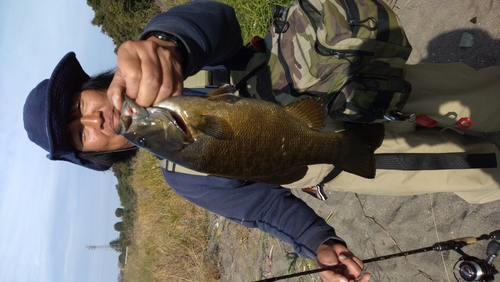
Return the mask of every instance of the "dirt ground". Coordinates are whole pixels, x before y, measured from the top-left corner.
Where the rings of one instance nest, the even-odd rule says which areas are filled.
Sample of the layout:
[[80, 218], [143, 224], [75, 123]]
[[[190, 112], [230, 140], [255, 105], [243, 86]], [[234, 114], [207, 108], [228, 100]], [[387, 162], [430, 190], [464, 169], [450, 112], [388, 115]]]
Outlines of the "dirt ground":
[[[479, 205], [471, 205], [452, 193], [444, 193], [399, 197], [360, 195], [350, 193], [328, 192], [328, 201], [322, 202], [299, 191], [293, 192], [305, 201], [323, 218], [331, 217], [329, 222], [357, 256], [364, 259], [431, 246], [437, 242], [467, 236], [478, 236], [500, 229], [500, 201]], [[497, 64], [500, 57], [500, 23], [497, 19], [500, 14], [500, 0], [398, 0], [394, 9], [401, 19], [414, 50], [409, 63], [463, 61], [478, 69]], [[214, 216], [214, 232], [218, 234], [219, 249], [223, 271], [222, 281], [252, 281], [287, 274], [291, 265], [293, 273], [307, 269], [309, 261], [297, 260], [290, 246], [257, 230], [244, 230], [220, 217]], [[430, 252], [366, 264], [366, 271], [373, 274], [372, 281], [455, 281], [453, 266], [460, 256], [455, 251]], [[481, 241], [462, 249], [467, 253], [482, 259], [486, 258], [486, 246], [488, 241]], [[460, 49], [459, 44], [465, 31], [474, 37], [474, 46]], [[320, 281], [317, 274], [284, 280], [287, 281]], [[500, 259], [493, 262], [499, 269]]]

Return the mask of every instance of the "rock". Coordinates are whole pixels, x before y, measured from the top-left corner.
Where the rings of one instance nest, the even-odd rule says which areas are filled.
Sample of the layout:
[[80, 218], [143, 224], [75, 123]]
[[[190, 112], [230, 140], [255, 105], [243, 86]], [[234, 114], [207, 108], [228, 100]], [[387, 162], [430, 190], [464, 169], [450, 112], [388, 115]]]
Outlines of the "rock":
[[469, 48], [473, 46], [474, 42], [474, 36], [471, 34], [467, 32], [464, 32], [461, 39], [459, 46], [461, 48]]

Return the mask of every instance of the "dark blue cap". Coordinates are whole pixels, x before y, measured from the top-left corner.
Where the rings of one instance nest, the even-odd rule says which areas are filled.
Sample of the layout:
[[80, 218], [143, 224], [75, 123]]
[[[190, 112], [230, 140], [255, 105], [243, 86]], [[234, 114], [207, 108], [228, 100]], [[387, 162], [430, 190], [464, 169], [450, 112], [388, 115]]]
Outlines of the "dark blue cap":
[[50, 78], [42, 81], [30, 92], [26, 100], [23, 111], [24, 126], [30, 140], [44, 149], [49, 153], [47, 156], [50, 160], [63, 160], [95, 170], [101, 171], [109, 169], [109, 167], [95, 164], [79, 158], [76, 154], [76, 150], [71, 147], [66, 131], [66, 127], [68, 119], [68, 112], [71, 105], [73, 95], [79, 94], [82, 84], [88, 81], [90, 77], [82, 68], [76, 57], [75, 53], [71, 52], [64, 56], [55, 68]]

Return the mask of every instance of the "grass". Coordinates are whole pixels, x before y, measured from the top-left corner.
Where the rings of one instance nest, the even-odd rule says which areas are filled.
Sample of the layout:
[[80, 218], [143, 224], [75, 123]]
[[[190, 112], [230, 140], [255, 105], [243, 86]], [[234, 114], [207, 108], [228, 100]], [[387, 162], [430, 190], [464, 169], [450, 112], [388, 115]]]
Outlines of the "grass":
[[156, 159], [152, 155], [144, 151], [140, 151], [134, 161], [131, 183], [136, 195], [135, 217], [133, 229], [130, 233], [132, 242], [129, 247], [128, 260], [124, 270], [124, 281], [218, 281], [219, 275], [216, 261], [208, 256], [205, 251], [208, 241], [208, 213], [201, 208], [197, 207], [176, 195], [166, 184], [160, 171]]
[[[289, 0], [275, 0], [271, 1], [267, 0], [218, 0], [221, 2], [231, 5], [234, 9], [242, 31], [242, 37], [244, 42], [248, 42], [253, 36], [259, 36], [264, 37], [270, 27], [272, 20], [272, 10], [275, 5], [281, 5], [285, 6], [293, 2]], [[189, 1], [177, 0], [156, 0], [157, 5], [164, 10], [176, 5], [184, 3]]]
[[221, 2], [231, 5], [234, 9], [240, 25], [244, 42], [248, 42], [253, 36], [259, 36], [264, 37], [272, 23], [272, 10], [275, 4], [285, 6], [293, 2], [289, 0], [259, 1], [231, 0], [222, 0]]

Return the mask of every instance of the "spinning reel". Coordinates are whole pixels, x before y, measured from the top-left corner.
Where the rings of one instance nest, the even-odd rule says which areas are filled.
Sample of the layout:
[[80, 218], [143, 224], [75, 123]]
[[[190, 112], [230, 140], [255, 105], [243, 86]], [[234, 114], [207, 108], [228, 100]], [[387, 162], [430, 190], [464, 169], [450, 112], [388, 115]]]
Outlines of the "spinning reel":
[[[362, 260], [364, 264], [396, 257], [405, 256], [418, 253], [426, 252], [432, 250], [438, 252], [448, 250], [453, 250], [460, 254], [461, 256], [454, 266], [454, 275], [457, 281], [460, 281], [458, 277], [462, 278], [465, 281], [471, 281], [488, 282], [494, 280], [494, 275], [499, 273], [492, 263], [500, 250], [500, 243], [495, 240], [500, 239], [500, 230], [496, 230], [488, 234], [484, 234], [478, 237], [468, 237], [453, 239], [448, 241], [435, 243], [433, 246], [394, 254]], [[483, 260], [476, 257], [470, 256], [463, 252], [461, 248], [468, 245], [473, 244], [481, 240], [491, 240], [487, 246], [487, 258]], [[333, 266], [281, 276], [255, 281], [258, 282], [275, 281], [319, 272], [327, 270], [334, 270], [346, 266], [341, 264]]]
[[487, 254], [487, 258], [483, 260], [477, 258], [466, 254], [461, 250], [455, 250], [463, 256], [455, 263], [454, 268], [454, 275], [458, 282], [457, 272], [461, 278], [466, 281], [482, 281], [486, 282], [494, 280], [494, 275], [498, 273], [495, 267], [492, 263], [493, 260], [497, 255], [500, 249], [500, 244], [497, 240], [493, 240], [488, 243], [486, 254]]

